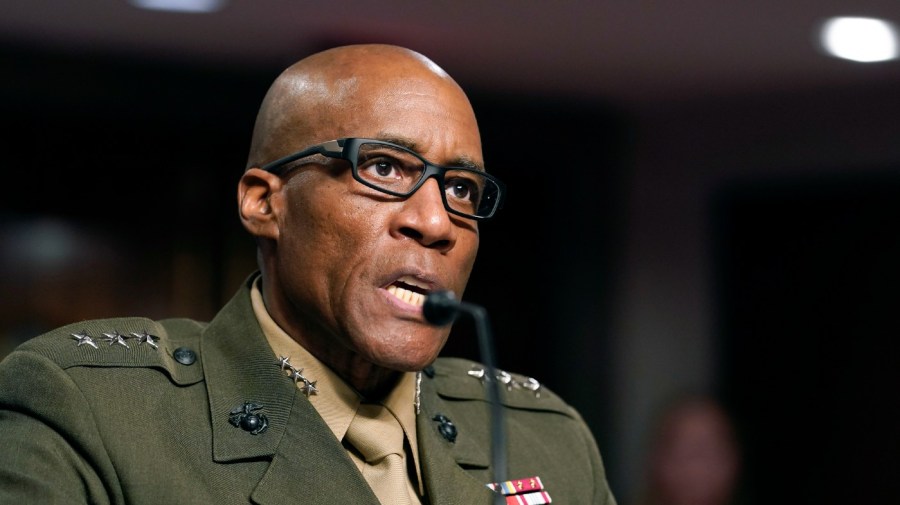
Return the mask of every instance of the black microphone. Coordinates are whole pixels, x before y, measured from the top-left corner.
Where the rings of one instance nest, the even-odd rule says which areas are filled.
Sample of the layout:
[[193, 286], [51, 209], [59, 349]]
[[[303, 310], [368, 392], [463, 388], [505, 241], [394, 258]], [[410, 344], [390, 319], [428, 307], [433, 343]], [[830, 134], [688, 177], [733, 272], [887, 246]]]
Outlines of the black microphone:
[[[488, 393], [491, 409], [491, 448], [494, 482], [499, 484], [507, 480], [507, 463], [504, 415], [499, 399], [500, 388], [494, 355], [493, 340], [486, 310], [482, 306], [459, 301], [452, 291], [439, 291], [427, 295], [423, 307], [423, 315], [428, 322], [436, 326], [445, 326], [454, 322], [461, 312], [467, 314], [474, 320], [479, 344], [480, 358], [485, 367], [485, 378], [489, 384]], [[505, 504], [504, 496], [498, 493], [495, 497], [495, 504]]]
[[461, 302], [457, 301], [453, 291], [439, 291], [427, 295], [423, 307], [423, 315], [428, 322], [436, 326], [442, 326], [453, 323], [456, 319], [461, 309]]

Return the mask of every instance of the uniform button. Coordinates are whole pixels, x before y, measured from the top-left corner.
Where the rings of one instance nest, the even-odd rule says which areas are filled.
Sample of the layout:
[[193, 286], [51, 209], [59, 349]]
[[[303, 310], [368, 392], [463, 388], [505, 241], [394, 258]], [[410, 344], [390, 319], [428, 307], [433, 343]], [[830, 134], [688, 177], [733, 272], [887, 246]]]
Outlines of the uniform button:
[[192, 349], [185, 347], [180, 347], [175, 350], [173, 354], [175, 359], [180, 363], [184, 365], [192, 365], [196, 360], [196, 353]]

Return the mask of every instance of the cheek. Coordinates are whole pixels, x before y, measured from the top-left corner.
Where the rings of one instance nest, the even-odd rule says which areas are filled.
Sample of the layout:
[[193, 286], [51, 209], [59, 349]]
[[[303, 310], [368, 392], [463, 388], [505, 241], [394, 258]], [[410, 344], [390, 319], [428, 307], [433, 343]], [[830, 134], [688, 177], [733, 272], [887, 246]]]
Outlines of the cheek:
[[281, 224], [281, 244], [283, 260], [292, 263], [291, 269], [304, 271], [306, 277], [331, 282], [341, 282], [339, 278], [348, 274], [365, 258], [369, 257], [377, 238], [375, 231], [380, 221], [377, 211], [346, 192], [341, 184], [320, 184], [315, 192], [297, 191], [290, 196], [293, 202]]
[[459, 265], [460, 278], [459, 280], [460, 284], [457, 293], [461, 297], [474, 266], [479, 246], [479, 236], [477, 230], [473, 232], [462, 232], [462, 235], [456, 247], [459, 252]]
[[353, 198], [346, 198], [342, 207], [333, 209], [316, 224], [321, 229], [319, 235], [327, 237], [327, 241], [313, 245], [326, 263], [341, 272], [349, 274], [372, 260], [380, 238], [384, 233], [381, 216], [377, 207], [352, 203]]

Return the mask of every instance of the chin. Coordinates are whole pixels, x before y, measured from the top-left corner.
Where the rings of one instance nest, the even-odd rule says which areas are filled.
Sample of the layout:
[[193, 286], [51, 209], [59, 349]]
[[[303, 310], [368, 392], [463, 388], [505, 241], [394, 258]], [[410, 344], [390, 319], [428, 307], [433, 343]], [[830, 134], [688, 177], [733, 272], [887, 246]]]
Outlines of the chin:
[[424, 353], [420, 352], [406, 353], [398, 353], [396, 349], [386, 355], [383, 355], [373, 362], [384, 368], [404, 372], [420, 371], [433, 362], [440, 351]]
[[450, 332], [448, 328], [430, 327], [418, 322], [414, 323], [404, 322], [403, 323], [366, 328], [365, 332], [358, 332], [356, 342], [357, 353], [367, 361], [381, 368], [406, 372], [422, 370], [436, 359], [446, 342]]
[[[404, 372], [413, 371], [419, 371], [432, 363], [437, 357], [443, 345], [444, 340], [441, 340], [441, 345], [422, 345], [418, 343], [409, 346], [410, 342], [397, 343], [388, 347], [377, 350], [377, 357], [372, 361], [385, 368]], [[430, 340], [429, 344], [438, 344]]]

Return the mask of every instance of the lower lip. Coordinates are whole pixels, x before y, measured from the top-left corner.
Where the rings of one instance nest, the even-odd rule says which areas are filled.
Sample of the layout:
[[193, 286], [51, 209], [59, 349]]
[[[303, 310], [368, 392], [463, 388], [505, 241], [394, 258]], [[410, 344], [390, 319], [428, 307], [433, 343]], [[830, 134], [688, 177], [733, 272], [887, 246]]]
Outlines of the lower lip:
[[417, 319], [422, 319], [422, 307], [407, 303], [399, 299], [383, 288], [379, 290], [382, 294], [393, 307], [406, 314], [415, 315]]

